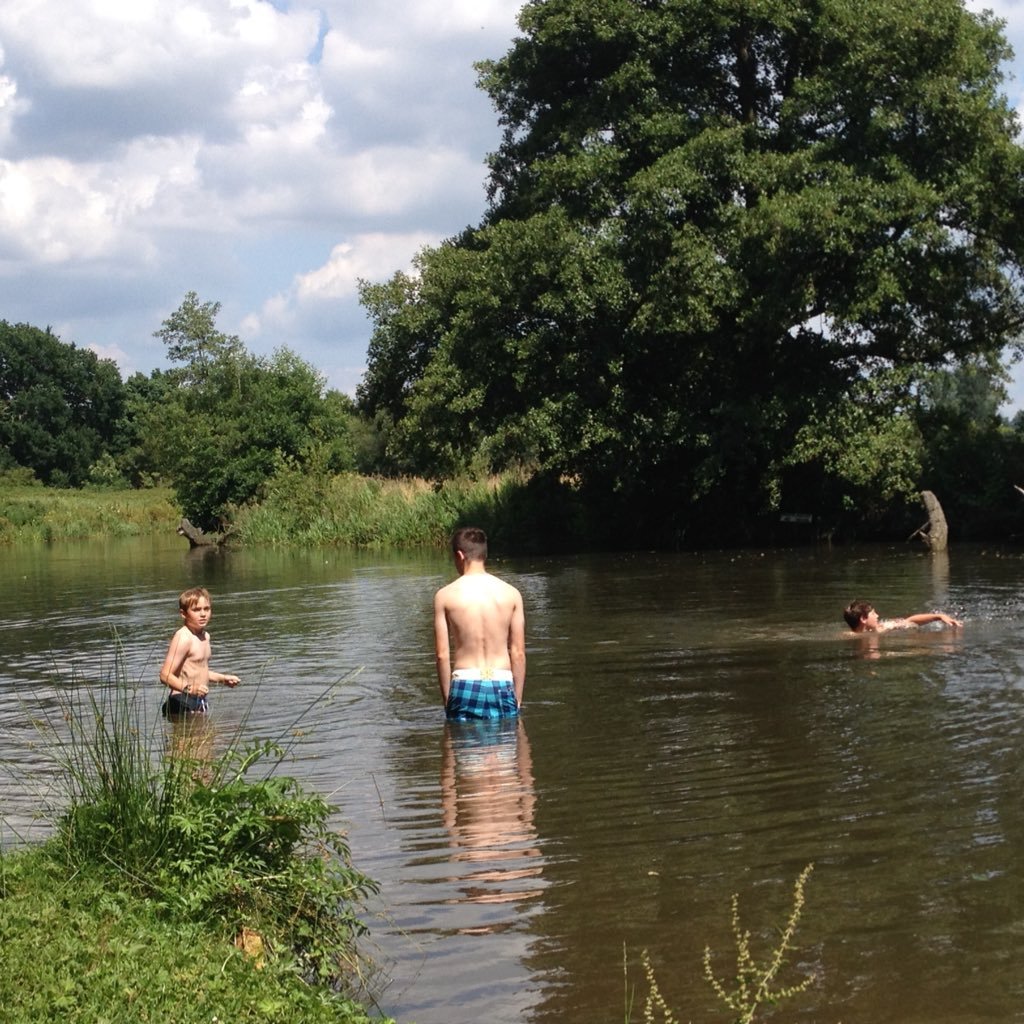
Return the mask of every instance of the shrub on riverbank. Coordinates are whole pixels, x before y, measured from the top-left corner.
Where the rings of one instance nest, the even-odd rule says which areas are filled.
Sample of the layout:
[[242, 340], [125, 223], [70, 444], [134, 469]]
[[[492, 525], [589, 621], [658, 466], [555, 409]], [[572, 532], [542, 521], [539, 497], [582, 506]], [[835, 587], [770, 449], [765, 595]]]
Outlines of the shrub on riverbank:
[[[163, 730], [147, 735], [137, 695], [126, 683], [120, 664], [110, 685], [66, 687], [61, 705], [44, 727], [63, 782], [55, 834], [44, 845], [0, 858], [0, 935], [8, 969], [14, 956], [24, 959], [27, 973], [16, 983], [66, 998], [82, 1020], [298, 1020], [362, 1021], [366, 1015], [348, 1000], [359, 991], [362, 965], [355, 941], [366, 931], [357, 914], [376, 885], [352, 865], [346, 840], [329, 823], [336, 809], [291, 778], [277, 774], [284, 752], [270, 741], [235, 746], [216, 759], [205, 753], [202, 718], [177, 724], [170, 752], [164, 749]], [[269, 970], [259, 996], [281, 1013], [243, 1016], [238, 1006], [249, 1005], [250, 994], [222, 981], [224, 971], [239, 980], [251, 972], [234, 946], [247, 948]], [[118, 987], [139, 1006], [127, 1016], [98, 1012]], [[0, 985], [0, 1005], [23, 1007], [22, 1021], [35, 1020], [36, 997], [27, 993], [8, 999]], [[58, 936], [38, 946], [38, 915], [26, 908], [49, 904], [54, 904], [43, 917]], [[41, 947], [64, 947], [67, 965], [37, 957]], [[299, 1011], [304, 1005], [320, 1008], [313, 1017]]]

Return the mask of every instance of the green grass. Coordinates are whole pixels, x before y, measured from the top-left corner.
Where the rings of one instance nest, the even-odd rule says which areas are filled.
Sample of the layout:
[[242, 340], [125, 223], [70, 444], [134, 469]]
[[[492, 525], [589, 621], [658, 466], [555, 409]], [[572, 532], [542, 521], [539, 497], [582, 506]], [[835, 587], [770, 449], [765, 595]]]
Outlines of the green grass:
[[266, 497], [258, 504], [237, 510], [233, 518], [237, 537], [244, 545], [293, 544], [313, 545], [334, 544], [358, 547], [445, 547], [454, 528], [468, 521], [480, 525], [492, 535], [515, 518], [510, 507], [525, 484], [519, 477], [507, 476], [480, 481], [458, 480], [435, 486], [421, 479], [388, 480], [348, 474], [314, 477], [297, 470], [284, 470], [268, 483]]
[[[220, 758], [205, 755], [201, 719], [176, 732], [177, 743], [167, 750], [162, 727], [144, 726], [138, 692], [126, 681], [120, 659], [108, 684], [62, 686], [63, 699], [43, 728], [60, 775], [54, 835], [44, 843], [0, 857], [0, 947], [4, 952], [0, 997], [5, 1023], [48, 1019], [162, 1021], [363, 1021], [366, 1015], [355, 999], [372, 997], [364, 980], [372, 974], [356, 945], [366, 930], [358, 916], [376, 885], [352, 865], [345, 837], [330, 824], [336, 809], [280, 771], [286, 752], [273, 742], [234, 743]], [[246, 937], [259, 947], [260, 972], [234, 946]]]
[[[339, 546], [382, 549], [445, 548], [455, 527], [469, 523], [483, 527], [496, 548], [506, 552], [598, 547], [606, 540], [607, 518], [591, 509], [570, 483], [511, 473], [485, 479], [456, 479], [437, 484], [418, 478], [389, 479], [348, 474], [333, 475], [286, 465], [265, 482], [260, 501], [227, 510], [232, 544], [247, 546]], [[132, 536], [173, 535], [182, 515], [170, 488], [62, 490], [29, 483], [30, 473], [11, 471], [0, 475], [0, 545]]]
[[150, 535], [156, 533], [172, 534], [180, 518], [169, 489], [159, 488], [142, 490], [120, 489], [58, 489], [12, 482], [11, 477], [0, 476], [0, 544]]
[[154, 902], [140, 898], [101, 865], [90, 865], [72, 872], [50, 846], [0, 857], [0, 947], [3, 951], [3, 968], [0, 972], [0, 1003], [4, 1024], [31, 1024], [57, 1020], [72, 1024], [198, 1024], [259, 1022], [263, 1024], [363, 1024], [371, 1019], [365, 1010], [352, 1000], [304, 983], [287, 963], [270, 958], [261, 963], [236, 949], [217, 926], [182, 920]]

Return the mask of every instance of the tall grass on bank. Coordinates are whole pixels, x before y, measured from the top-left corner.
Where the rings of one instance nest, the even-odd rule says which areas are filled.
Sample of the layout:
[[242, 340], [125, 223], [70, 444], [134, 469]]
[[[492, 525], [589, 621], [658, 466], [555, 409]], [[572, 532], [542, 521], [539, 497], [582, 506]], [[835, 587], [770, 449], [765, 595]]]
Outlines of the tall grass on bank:
[[[418, 478], [390, 479], [331, 473], [285, 464], [266, 482], [259, 500], [226, 510], [225, 525], [229, 526], [232, 545], [320, 546], [333, 545], [363, 548], [444, 548], [456, 526], [470, 523], [484, 527], [496, 548], [505, 552], [546, 550], [555, 545], [562, 552], [570, 540], [579, 547], [602, 544], [608, 518], [589, 508], [570, 484], [512, 472], [482, 480], [465, 478], [437, 484]], [[153, 535], [172, 536], [182, 516], [170, 489], [124, 490], [102, 489], [62, 490], [29, 484], [16, 470], [0, 476], [0, 544]]]
[[209, 761], [191, 755], [188, 740], [166, 751], [161, 723], [146, 725], [141, 695], [128, 684], [120, 656], [109, 683], [64, 687], [60, 718], [50, 730], [63, 790], [55, 835], [45, 844], [48, 854], [70, 873], [101, 871], [111, 889], [142, 899], [180, 924], [219, 931], [226, 940], [254, 936], [262, 954], [329, 990], [355, 992], [359, 987], [361, 962], [355, 943], [366, 931], [359, 917], [365, 898], [377, 891], [376, 884], [352, 865], [347, 841], [329, 823], [336, 809], [292, 778], [275, 773], [286, 752], [273, 741], [234, 742], [224, 754]]
[[436, 487], [420, 479], [391, 480], [354, 475], [314, 475], [286, 467], [269, 482], [260, 504], [237, 509], [233, 517], [237, 538], [244, 544], [348, 545], [358, 547], [445, 547], [453, 530], [462, 523], [473, 522], [494, 533], [515, 518], [510, 508], [525, 484], [522, 479], [511, 475], [479, 481], [464, 480], [450, 481]]
[[0, 474], [0, 544], [150, 535], [156, 533], [172, 534], [180, 518], [169, 489], [157, 488], [143, 490], [121, 489], [98, 489], [70, 490], [50, 488], [20, 482], [17, 474]]

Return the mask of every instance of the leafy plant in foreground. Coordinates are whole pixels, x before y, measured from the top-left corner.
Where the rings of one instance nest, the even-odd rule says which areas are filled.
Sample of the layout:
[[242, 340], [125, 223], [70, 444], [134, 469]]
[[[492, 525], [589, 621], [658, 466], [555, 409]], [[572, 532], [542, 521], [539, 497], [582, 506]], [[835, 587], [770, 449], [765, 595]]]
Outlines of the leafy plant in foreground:
[[717, 978], [712, 967], [710, 946], [704, 948], [704, 975], [722, 1002], [737, 1013], [736, 1024], [750, 1024], [759, 1006], [778, 1002], [792, 997], [806, 990], [815, 978], [810, 975], [795, 985], [773, 988], [776, 978], [785, 964], [804, 905], [804, 888], [814, 867], [811, 863], [803, 869], [794, 886], [793, 905], [786, 926], [774, 951], [763, 962], [758, 962], [750, 951], [750, 930], [743, 929], [740, 924], [738, 895], [733, 893], [731, 921], [736, 950], [736, 969], [735, 986], [731, 991]]
[[[761, 1006], [791, 998], [806, 990], [814, 980], [813, 974], [793, 985], [774, 987], [778, 975], [786, 963], [804, 904], [804, 890], [814, 866], [809, 863], [798, 877], [794, 886], [793, 905], [778, 944], [768, 957], [760, 962], [754, 958], [750, 947], [751, 933], [740, 924], [738, 895], [733, 893], [731, 921], [736, 951], [736, 974], [734, 988], [730, 989], [715, 975], [711, 962], [711, 950], [706, 945], [703, 960], [705, 977], [721, 1001], [734, 1013], [733, 1024], [750, 1024]], [[664, 1024], [679, 1023], [660, 990], [648, 952], [644, 950], [641, 955], [641, 964], [647, 985], [647, 994], [644, 1000], [643, 1015], [644, 1024], [655, 1024], [656, 1018]], [[626, 1005], [625, 1019], [628, 1024], [632, 1018], [632, 1002], [630, 997]]]
[[352, 866], [346, 839], [329, 824], [337, 808], [302, 787], [294, 778], [274, 774], [287, 752], [272, 740], [237, 743], [219, 758], [202, 757], [201, 719], [184, 723], [184, 739], [168, 754], [161, 735], [144, 729], [137, 694], [127, 685], [120, 663], [110, 684], [97, 687], [72, 686], [66, 691], [61, 721], [53, 731], [56, 753], [66, 786], [66, 804], [51, 845], [72, 868], [103, 867], [120, 887], [149, 899], [174, 918], [204, 924], [217, 923], [235, 937], [245, 930], [259, 934], [263, 950], [292, 961], [304, 978], [340, 988], [359, 970], [355, 941], [365, 930], [356, 913], [364, 897], [378, 890], [374, 882]]

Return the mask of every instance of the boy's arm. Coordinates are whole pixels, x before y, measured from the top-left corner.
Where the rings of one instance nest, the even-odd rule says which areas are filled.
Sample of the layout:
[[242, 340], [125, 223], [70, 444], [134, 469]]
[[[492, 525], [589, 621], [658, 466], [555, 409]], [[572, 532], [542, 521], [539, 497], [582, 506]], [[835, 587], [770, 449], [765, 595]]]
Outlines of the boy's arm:
[[525, 626], [525, 613], [521, 595], [516, 590], [514, 610], [509, 628], [508, 649], [513, 678], [514, 689], [517, 705], [522, 705], [526, 674]]
[[905, 617], [905, 621], [918, 625], [923, 625], [938, 621], [948, 626], [956, 628], [962, 627], [962, 622], [951, 617], [944, 613], [919, 613]]
[[159, 677], [161, 682], [175, 692], [184, 693], [188, 684], [180, 676], [181, 669], [187, 658], [190, 650], [191, 636], [185, 628], [176, 631], [170, 642], [165, 658], [160, 670]]
[[437, 678], [443, 704], [447, 705], [451, 680], [450, 655], [450, 642], [447, 617], [441, 592], [439, 590], [434, 599], [434, 637]]
[[210, 671], [209, 676], [210, 681], [229, 687], [236, 687], [240, 682], [240, 678], [232, 674], [226, 674]]

